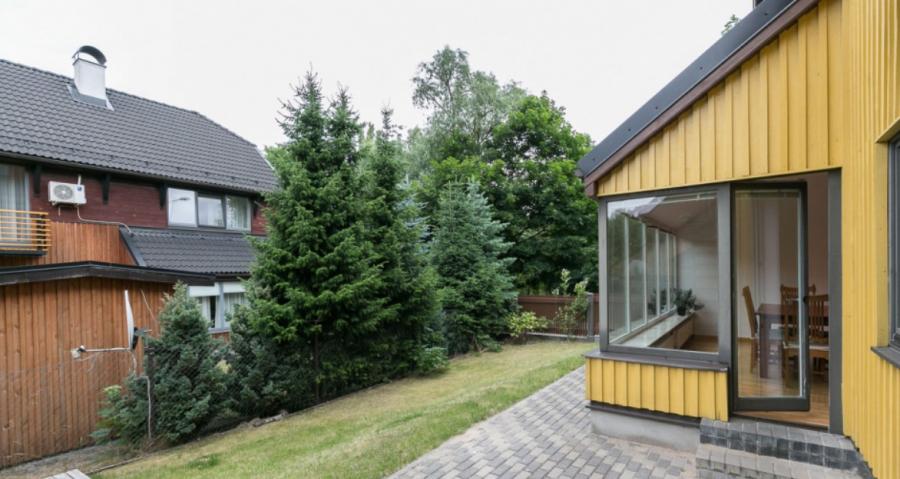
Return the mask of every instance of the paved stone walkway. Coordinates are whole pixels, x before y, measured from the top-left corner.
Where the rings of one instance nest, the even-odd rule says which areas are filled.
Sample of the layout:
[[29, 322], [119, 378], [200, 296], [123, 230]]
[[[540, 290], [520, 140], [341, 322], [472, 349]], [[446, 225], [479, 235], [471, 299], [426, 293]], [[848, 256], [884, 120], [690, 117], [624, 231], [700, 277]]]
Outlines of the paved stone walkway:
[[543, 477], [554, 478], [674, 478], [697, 477], [693, 455], [681, 452], [596, 435], [592, 433], [584, 396], [584, 371], [582, 367], [504, 411], [472, 427], [462, 434], [452, 438], [396, 473], [393, 478], [495, 478], [499, 479]]

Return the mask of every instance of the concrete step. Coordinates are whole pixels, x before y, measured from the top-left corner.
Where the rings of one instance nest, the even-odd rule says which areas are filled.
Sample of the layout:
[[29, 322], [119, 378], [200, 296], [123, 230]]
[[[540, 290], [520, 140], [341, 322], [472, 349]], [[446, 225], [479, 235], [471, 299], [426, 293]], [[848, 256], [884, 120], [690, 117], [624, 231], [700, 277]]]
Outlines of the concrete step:
[[736, 419], [726, 422], [703, 419], [700, 425], [700, 445], [708, 445], [751, 454], [824, 467], [824, 468], [855, 472], [861, 477], [872, 477], [869, 468], [851, 441], [846, 437], [825, 432], [745, 419]]
[[758, 479], [856, 479], [862, 477], [854, 471], [840, 470], [812, 464], [751, 453], [705, 443], [698, 447], [696, 455], [696, 463], [699, 479], [751, 478]]

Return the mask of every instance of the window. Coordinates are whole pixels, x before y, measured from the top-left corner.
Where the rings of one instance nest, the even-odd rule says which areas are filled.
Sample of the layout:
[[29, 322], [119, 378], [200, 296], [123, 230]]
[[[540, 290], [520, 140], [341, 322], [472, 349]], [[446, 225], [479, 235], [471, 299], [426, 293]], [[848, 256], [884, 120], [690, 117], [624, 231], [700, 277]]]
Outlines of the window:
[[226, 196], [226, 203], [227, 223], [229, 229], [244, 231], [249, 231], [251, 228], [250, 219], [252, 214], [250, 200], [247, 198], [231, 196]]
[[168, 221], [170, 225], [180, 226], [222, 228], [238, 231], [250, 231], [252, 211], [250, 198], [242, 197], [200, 193], [190, 190], [174, 188], [168, 188]]
[[[632, 347], [646, 347], [711, 352], [718, 352], [718, 323], [719, 315], [717, 191], [686, 192], [609, 201], [606, 205], [607, 312], [610, 344]], [[688, 288], [696, 299], [696, 308], [679, 308], [675, 297], [684, 296]]]
[[0, 210], [27, 210], [27, 192], [26, 173], [24, 167], [11, 165], [0, 164]]
[[183, 226], [197, 226], [196, 209], [196, 195], [194, 191], [172, 188], [168, 188], [168, 218], [169, 224]]
[[890, 146], [889, 173], [889, 231], [890, 237], [889, 241], [890, 257], [890, 294], [891, 316], [889, 335], [891, 345], [900, 349], [900, 163], [900, 137], [893, 140]]
[[237, 304], [247, 304], [243, 283], [237, 282], [222, 282], [209, 286], [189, 286], [189, 295], [196, 298], [199, 302], [204, 317], [208, 320], [210, 329], [225, 329], [229, 328], [230, 315]]
[[220, 228], [225, 226], [224, 214], [222, 198], [217, 196], [202, 195], [198, 195], [197, 202], [197, 210], [198, 222], [199, 226], [218, 227]]

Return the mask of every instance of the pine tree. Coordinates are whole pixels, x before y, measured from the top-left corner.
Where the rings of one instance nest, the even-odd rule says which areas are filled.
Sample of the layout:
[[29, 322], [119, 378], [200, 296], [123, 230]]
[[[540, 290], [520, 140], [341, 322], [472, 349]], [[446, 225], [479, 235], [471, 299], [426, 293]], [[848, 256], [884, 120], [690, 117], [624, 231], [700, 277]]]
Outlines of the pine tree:
[[246, 399], [255, 399], [269, 409], [304, 407], [303, 399], [310, 397], [316, 402], [372, 382], [372, 366], [364, 355], [366, 339], [376, 333], [385, 314], [378, 256], [366, 230], [365, 217], [367, 212], [363, 184], [358, 167], [360, 126], [346, 90], [341, 90], [327, 107], [316, 75], [308, 74], [296, 91], [295, 99], [285, 104], [285, 117], [281, 125], [290, 141], [270, 157], [281, 187], [266, 196], [267, 239], [255, 242], [257, 257], [248, 287], [249, 308], [236, 319], [245, 325], [238, 326], [235, 346], [238, 379]]
[[[147, 371], [152, 387], [152, 427], [155, 435], [174, 444], [194, 437], [222, 410], [225, 403], [226, 374], [218, 365], [222, 358], [221, 343], [208, 334], [208, 323], [201, 311], [199, 303], [188, 295], [188, 287], [179, 282], [171, 296], [167, 297], [165, 305], [159, 316], [161, 335], [157, 338], [148, 338], [145, 366], [152, 360], [154, 364], [153, 371]], [[120, 437], [134, 444], [147, 437], [148, 396], [146, 379], [130, 375], [125, 382], [126, 394], [113, 387], [106, 392], [108, 405], [101, 411], [102, 419], [96, 437], [104, 439]]]
[[380, 294], [385, 300], [378, 334], [369, 343], [371, 361], [382, 366], [381, 373], [385, 379], [410, 371], [415, 367], [427, 325], [433, 320], [437, 313], [437, 306], [434, 292], [435, 282], [426, 262], [421, 240], [424, 223], [419, 219], [417, 206], [402, 188], [400, 156], [401, 146], [395, 126], [391, 122], [392, 111], [385, 108], [382, 112], [382, 128], [376, 135], [374, 153], [366, 164], [369, 202], [368, 228], [381, 268], [382, 289]]
[[512, 259], [501, 257], [510, 245], [502, 239], [503, 224], [493, 219], [491, 208], [475, 181], [465, 185], [451, 184], [442, 193], [435, 221], [436, 228], [432, 254], [432, 260], [438, 279], [438, 295], [442, 305], [448, 346], [451, 353], [465, 352], [472, 348], [479, 349], [489, 345], [505, 332], [505, 318], [515, 309], [516, 293], [508, 269]]

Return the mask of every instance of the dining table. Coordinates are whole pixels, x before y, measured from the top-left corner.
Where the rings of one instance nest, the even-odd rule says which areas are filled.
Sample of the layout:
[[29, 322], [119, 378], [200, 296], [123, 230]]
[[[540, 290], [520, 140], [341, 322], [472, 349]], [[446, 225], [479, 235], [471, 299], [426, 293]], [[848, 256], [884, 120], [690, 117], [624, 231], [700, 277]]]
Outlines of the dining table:
[[[780, 343], [783, 340], [782, 333], [783, 318], [788, 315], [797, 316], [797, 303], [794, 302], [786, 304], [761, 303], [758, 307], [756, 311], [759, 323], [759, 345], [760, 349], [759, 362], [759, 371], [760, 377], [769, 378], [769, 368], [768, 368], [772, 353], [771, 341], [776, 340]], [[826, 319], [828, 315], [828, 308], [826, 304], [824, 312]], [[771, 334], [773, 330], [780, 334], [773, 338]]]

